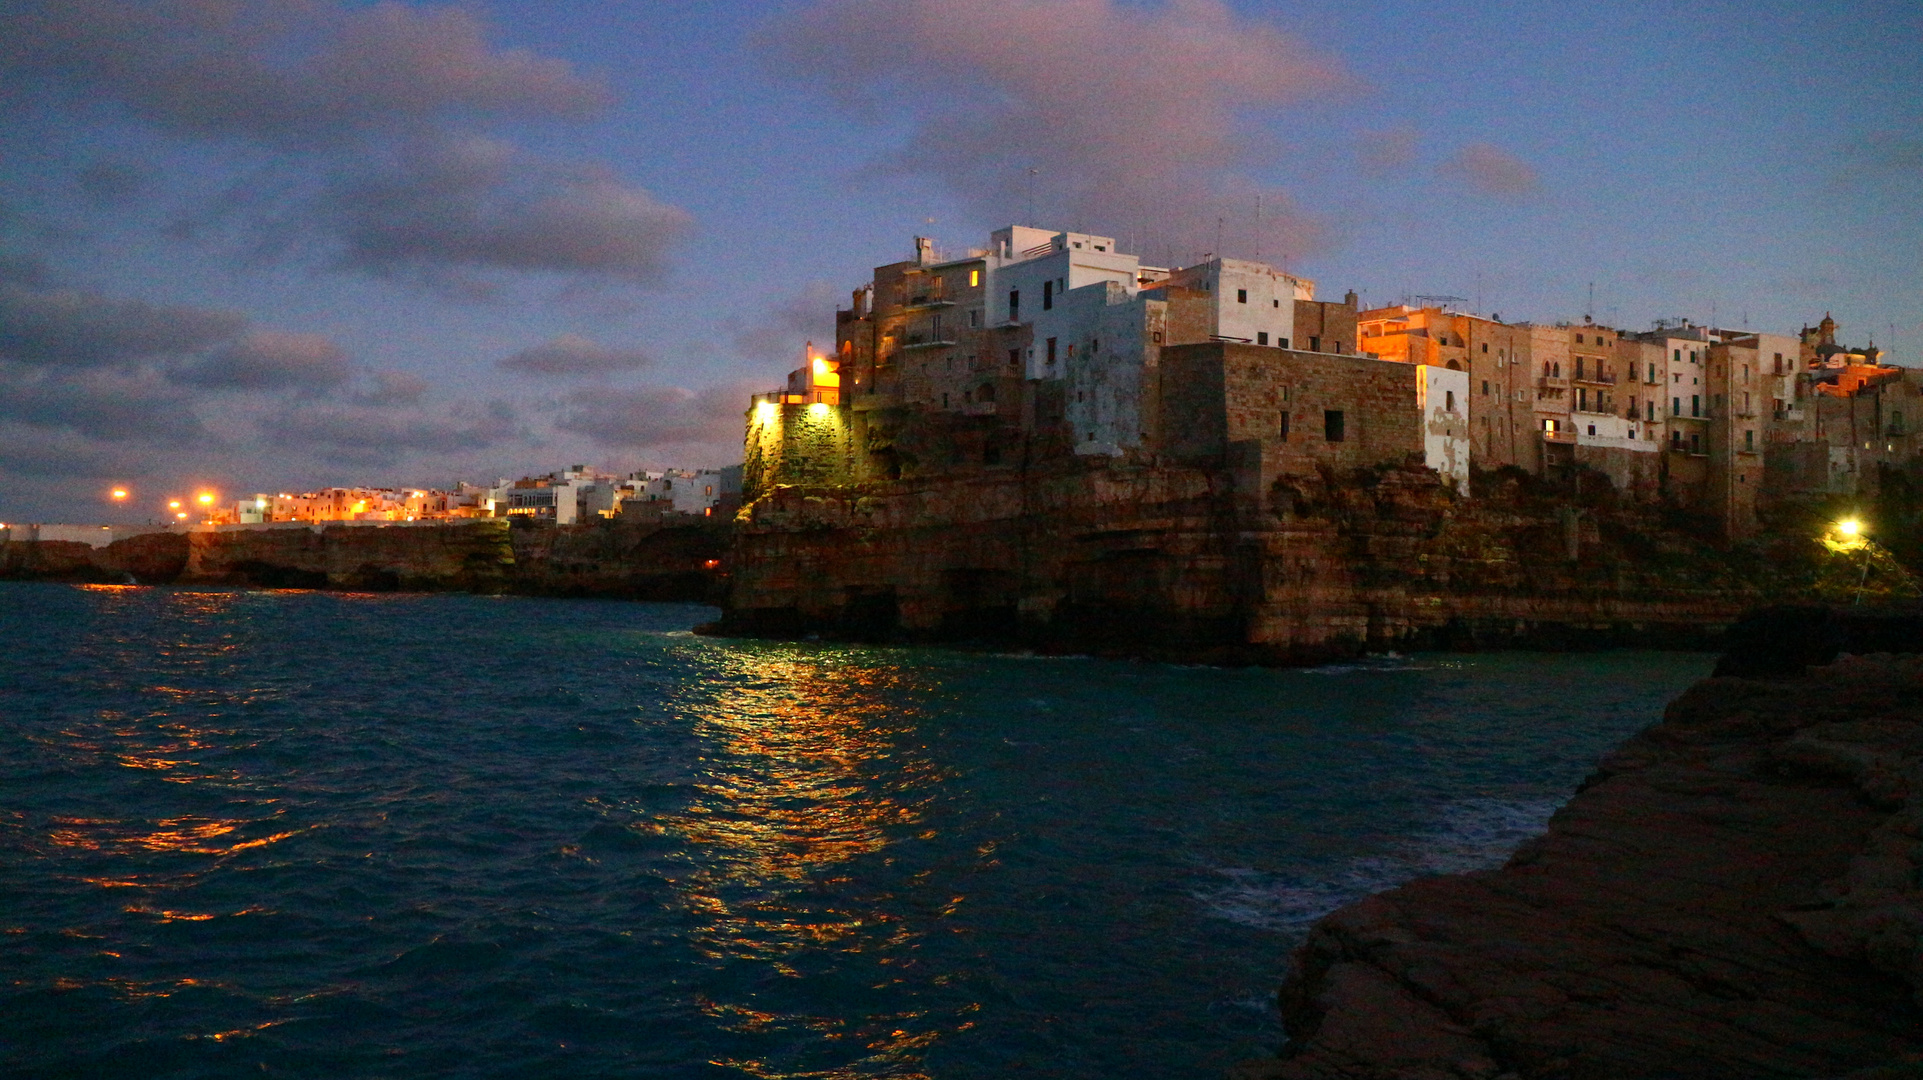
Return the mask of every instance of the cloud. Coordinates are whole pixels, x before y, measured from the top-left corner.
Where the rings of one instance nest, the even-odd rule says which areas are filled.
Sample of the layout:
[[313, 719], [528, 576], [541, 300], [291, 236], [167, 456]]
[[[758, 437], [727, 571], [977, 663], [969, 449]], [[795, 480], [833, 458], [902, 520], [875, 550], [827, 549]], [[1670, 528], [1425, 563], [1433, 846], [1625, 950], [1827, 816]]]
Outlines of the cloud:
[[124, 364], [155, 358], [180, 357], [236, 338], [246, 326], [247, 318], [237, 313], [176, 306], [163, 306], [72, 290], [39, 290], [0, 286], [0, 358], [37, 366], [82, 367]]
[[91, 163], [79, 170], [75, 177], [78, 188], [95, 207], [125, 206], [152, 179], [147, 171], [124, 162], [100, 160]]
[[524, 350], [497, 362], [498, 367], [518, 374], [571, 377], [600, 376], [638, 369], [652, 363], [651, 359], [637, 349], [611, 349], [581, 336], [564, 333], [547, 343]]
[[525, 440], [526, 435], [511, 407], [499, 402], [490, 404], [478, 417], [438, 416], [418, 410], [352, 404], [290, 407], [261, 421], [261, 432], [281, 446], [310, 451], [330, 462], [358, 466], [386, 466], [414, 453], [446, 454], [478, 450]]
[[[224, 234], [216, 225], [238, 228], [253, 258], [322, 251], [341, 267], [382, 277], [403, 277], [479, 299], [499, 294], [491, 279], [532, 273], [631, 283], [653, 281], [665, 270], [667, 253], [689, 228], [689, 215], [599, 166], [545, 161], [484, 133], [491, 123], [581, 120], [609, 102], [608, 91], [563, 61], [490, 46], [479, 18], [468, 10], [316, 0], [64, 0], [27, 3], [0, 44], [0, 86], [15, 100], [98, 122], [88, 111], [108, 107], [181, 139], [217, 141], [222, 165], [255, 170], [169, 227], [176, 241]], [[121, 197], [142, 178], [121, 167], [99, 165], [84, 174], [80, 190], [97, 204]]]
[[231, 137], [284, 146], [312, 147], [370, 131], [411, 129], [427, 122], [478, 117], [579, 117], [607, 103], [607, 89], [575, 73], [566, 62], [488, 46], [482, 24], [471, 12], [450, 7], [419, 9], [388, 3], [359, 8], [300, 0], [156, 0], [44, 0], [20, 4], [0, 53], [0, 77], [16, 83], [59, 82], [97, 100], [117, 103], [139, 117], [175, 134]]
[[16, 365], [0, 365], [0, 418], [35, 427], [68, 431], [108, 443], [185, 443], [208, 438], [190, 396], [148, 372], [34, 370]]
[[1523, 160], [1490, 144], [1478, 142], [1467, 144], [1438, 168], [1440, 173], [1465, 183], [1483, 194], [1512, 199], [1523, 198], [1537, 193], [1542, 188], [1536, 170]]
[[[1147, 251], [1161, 245], [1212, 247], [1219, 217], [1234, 223], [1241, 246], [1275, 257], [1295, 253], [1316, 243], [1318, 230], [1282, 191], [1260, 187], [1240, 171], [1275, 146], [1251, 131], [1249, 118], [1327, 93], [1346, 82], [1337, 63], [1269, 24], [1241, 17], [1219, 0], [1178, 0], [1149, 8], [1111, 0], [821, 0], [771, 28], [764, 41], [775, 65], [826, 89], [844, 104], [884, 119], [903, 109], [912, 131], [882, 165], [895, 173], [933, 178], [978, 213], [1000, 222], [1022, 218], [1033, 170], [1039, 217], [1113, 233]], [[1263, 200], [1263, 225], [1254, 227], [1256, 197]]]
[[325, 196], [324, 211], [345, 246], [345, 263], [379, 274], [453, 268], [591, 274], [640, 281], [656, 279], [664, 272], [666, 252], [690, 225], [689, 215], [598, 169], [561, 169], [528, 160], [503, 142], [476, 137], [409, 147], [393, 169], [340, 182]]
[[835, 339], [835, 311], [848, 302], [848, 295], [826, 281], [809, 281], [799, 292], [768, 306], [762, 318], [747, 326], [731, 326], [731, 339], [736, 353], [747, 358], [798, 364], [802, 346], [810, 340], [829, 348]]
[[1413, 128], [1404, 126], [1383, 131], [1365, 132], [1359, 137], [1358, 156], [1364, 173], [1375, 176], [1386, 176], [1406, 171], [1415, 163], [1419, 136]]
[[388, 371], [378, 371], [370, 375], [373, 385], [369, 388], [354, 393], [350, 398], [355, 404], [381, 406], [418, 404], [428, 391], [428, 384], [418, 377], [407, 373]]
[[351, 365], [338, 345], [324, 335], [256, 330], [219, 348], [199, 360], [170, 369], [169, 377], [181, 384], [211, 389], [263, 391], [291, 388], [322, 389], [343, 385], [351, 377]]
[[587, 437], [607, 448], [636, 448], [696, 444], [731, 448], [738, 454], [744, 434], [744, 417], [752, 387], [742, 384], [728, 384], [693, 390], [677, 387], [654, 386], [623, 390], [585, 390], [569, 395], [556, 425], [559, 429]]

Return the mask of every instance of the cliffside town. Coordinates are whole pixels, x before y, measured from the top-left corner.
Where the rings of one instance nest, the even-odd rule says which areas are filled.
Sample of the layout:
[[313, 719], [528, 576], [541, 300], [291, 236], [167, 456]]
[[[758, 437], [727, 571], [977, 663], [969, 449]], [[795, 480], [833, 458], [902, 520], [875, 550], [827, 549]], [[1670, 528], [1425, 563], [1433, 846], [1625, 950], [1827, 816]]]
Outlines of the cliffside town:
[[[886, 638], [1015, 637], [1073, 648], [1129, 635], [1195, 649], [1279, 661], [1451, 636], [1637, 635], [1718, 626], [1748, 603], [1795, 590], [1795, 575], [1771, 564], [1733, 580], [1714, 547], [1758, 535], [1763, 516], [1795, 501], [1870, 490], [1883, 470], [1917, 460], [1918, 373], [1840, 344], [1832, 319], [1792, 336], [1676, 324], [1637, 334], [1593, 323], [1513, 324], [1430, 305], [1359, 310], [1356, 296], [1319, 301], [1314, 283], [1256, 262], [1218, 258], [1182, 268], [1147, 267], [1103, 236], [1009, 226], [963, 258], [943, 259], [921, 238], [913, 259], [881, 266], [838, 315], [835, 344], [750, 403], [732, 592], [721, 628], [746, 633], [838, 632]], [[1519, 477], [1562, 496], [1521, 503], [1511, 496]], [[1607, 510], [1585, 504], [1585, 488], [1608, 493]]]

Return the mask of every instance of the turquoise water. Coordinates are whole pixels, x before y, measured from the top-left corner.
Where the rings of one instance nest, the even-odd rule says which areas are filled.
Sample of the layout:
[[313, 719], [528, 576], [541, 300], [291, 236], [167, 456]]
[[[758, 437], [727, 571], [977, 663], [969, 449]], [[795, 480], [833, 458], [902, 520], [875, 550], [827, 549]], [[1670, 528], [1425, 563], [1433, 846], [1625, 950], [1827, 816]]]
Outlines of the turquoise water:
[[1493, 865], [1543, 821], [1605, 749], [1658, 716], [1665, 701], [1712, 666], [1710, 656], [1662, 653], [1427, 655], [1300, 671], [1222, 670], [1120, 662], [704, 639], [686, 631], [714, 614], [704, 607], [452, 596], [385, 596], [14, 584], [0, 587], [0, 1072], [10, 1076], [591, 1077], [1206, 1077], [1279, 1044], [1272, 992], [1308, 922], [1340, 903], [1417, 874]]

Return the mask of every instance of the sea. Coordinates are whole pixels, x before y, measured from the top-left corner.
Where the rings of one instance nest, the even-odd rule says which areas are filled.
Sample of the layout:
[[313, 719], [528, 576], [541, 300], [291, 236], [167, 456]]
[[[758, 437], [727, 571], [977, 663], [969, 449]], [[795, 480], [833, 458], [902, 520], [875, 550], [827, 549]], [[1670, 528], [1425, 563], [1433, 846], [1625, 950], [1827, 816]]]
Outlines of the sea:
[[1310, 923], [1339, 905], [1418, 876], [1494, 867], [1543, 824], [1612, 745], [1660, 717], [1665, 702], [1713, 666], [1707, 654], [1650, 652], [1415, 654], [1298, 670], [1230, 669], [1056, 656], [710, 638], [692, 633], [713, 608], [608, 601], [9, 583], [0, 589], [0, 1074], [9, 1077], [1097, 1078], [1217, 1078], [1236, 1060], [1273, 1054], [1283, 1042], [1274, 993]]

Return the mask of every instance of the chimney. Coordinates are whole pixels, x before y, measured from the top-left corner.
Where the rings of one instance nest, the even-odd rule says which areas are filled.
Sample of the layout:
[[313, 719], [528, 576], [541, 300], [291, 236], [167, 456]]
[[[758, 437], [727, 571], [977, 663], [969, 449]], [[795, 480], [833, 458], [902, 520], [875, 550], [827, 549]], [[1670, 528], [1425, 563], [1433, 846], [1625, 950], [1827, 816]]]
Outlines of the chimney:
[[918, 236], [914, 238], [917, 261], [919, 265], [930, 265], [936, 261], [935, 255], [934, 242], [932, 238]]

